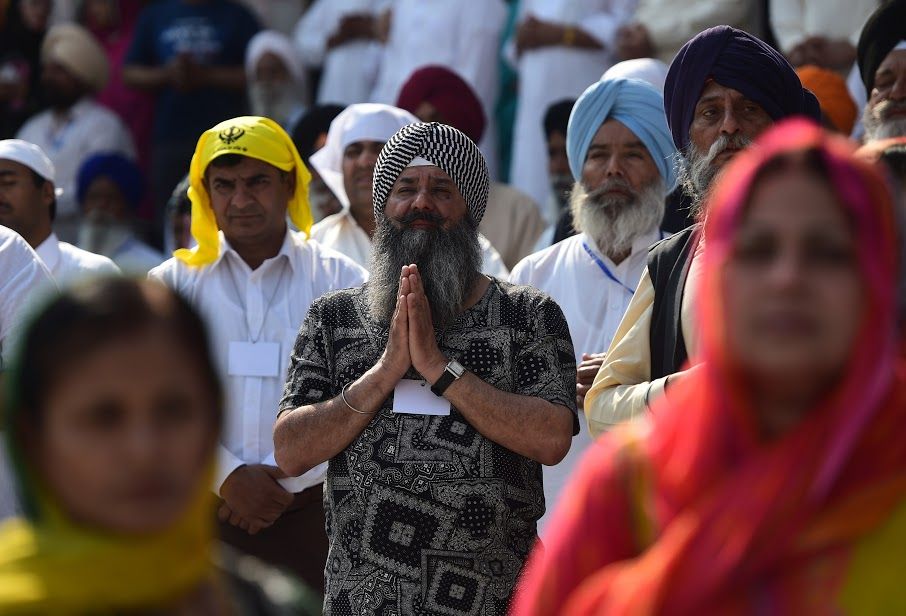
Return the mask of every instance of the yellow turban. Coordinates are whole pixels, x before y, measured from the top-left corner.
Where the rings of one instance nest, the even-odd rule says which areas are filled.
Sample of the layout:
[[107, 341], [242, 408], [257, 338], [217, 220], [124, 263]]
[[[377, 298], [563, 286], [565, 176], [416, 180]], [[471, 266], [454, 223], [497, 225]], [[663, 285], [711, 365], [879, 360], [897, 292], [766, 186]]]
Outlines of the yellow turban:
[[269, 118], [253, 116], [242, 116], [222, 122], [203, 133], [199, 139], [190, 164], [188, 195], [192, 204], [191, 219], [191, 232], [198, 245], [192, 249], [179, 249], [174, 252], [174, 256], [189, 265], [198, 267], [214, 262], [219, 255], [219, 241], [218, 228], [207, 190], [204, 184], [204, 174], [210, 162], [221, 155], [236, 154], [258, 159], [285, 171], [295, 170], [296, 177], [295, 192], [288, 204], [287, 210], [290, 219], [296, 227], [308, 236], [313, 222], [308, 199], [308, 185], [311, 177], [289, 135], [275, 122]]

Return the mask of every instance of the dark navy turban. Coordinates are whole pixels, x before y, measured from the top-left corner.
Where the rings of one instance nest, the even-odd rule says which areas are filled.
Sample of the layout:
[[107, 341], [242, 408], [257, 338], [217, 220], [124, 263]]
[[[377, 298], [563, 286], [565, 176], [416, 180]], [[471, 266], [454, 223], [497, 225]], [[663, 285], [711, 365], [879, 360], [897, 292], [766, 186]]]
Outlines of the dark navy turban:
[[803, 87], [793, 68], [781, 54], [755, 36], [729, 26], [721, 25], [705, 30], [694, 37], [681, 48], [669, 67], [664, 90], [665, 110], [674, 143], [680, 151], [684, 151], [689, 141], [689, 129], [694, 116], [694, 110], [708, 79], [713, 79], [721, 85], [738, 91], [749, 99], [759, 104], [774, 121], [788, 116], [803, 115], [820, 122], [821, 114], [818, 102], [814, 95]]

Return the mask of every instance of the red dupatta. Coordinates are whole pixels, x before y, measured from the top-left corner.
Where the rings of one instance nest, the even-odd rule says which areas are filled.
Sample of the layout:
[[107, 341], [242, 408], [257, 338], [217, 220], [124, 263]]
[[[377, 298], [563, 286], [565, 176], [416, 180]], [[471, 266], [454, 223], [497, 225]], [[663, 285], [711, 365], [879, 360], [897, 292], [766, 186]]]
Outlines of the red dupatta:
[[[854, 160], [852, 146], [799, 119], [777, 125], [735, 161], [722, 177], [709, 204], [702, 280], [698, 295], [702, 368], [695, 376], [676, 385], [653, 409], [653, 428], [638, 446], [637, 475], [651, 477], [646, 496], [657, 534], [652, 545], [633, 558], [601, 563], [599, 570], [576, 583], [560, 609], [565, 615], [730, 612], [745, 606], [769, 613], [798, 611], [817, 604], [815, 592], [826, 600], [835, 590], [784, 581], [783, 572], [795, 571], [798, 563], [848, 547], [885, 520], [906, 495], [906, 444], [901, 431], [906, 424], [906, 377], [898, 365], [895, 323], [897, 242], [891, 201], [881, 175], [867, 163]], [[865, 282], [866, 311], [844, 378], [832, 392], [788, 434], [772, 442], [761, 441], [738, 372], [727, 354], [719, 278], [757, 173], [770, 159], [806, 150], [818, 150], [829, 169], [833, 187], [853, 220], [860, 268]], [[624, 449], [629, 430], [610, 435], [587, 466], [613, 461], [604, 459]], [[625, 544], [625, 538], [607, 534], [627, 531], [624, 523], [608, 529], [607, 520], [585, 520], [600, 530], [602, 546]], [[526, 583], [563, 590], [563, 581], [553, 584], [541, 581], [544, 575], [530, 570]], [[585, 468], [584, 478], [592, 491], [593, 469]], [[521, 596], [521, 608], [533, 602]], [[635, 495], [626, 493], [630, 506]]]

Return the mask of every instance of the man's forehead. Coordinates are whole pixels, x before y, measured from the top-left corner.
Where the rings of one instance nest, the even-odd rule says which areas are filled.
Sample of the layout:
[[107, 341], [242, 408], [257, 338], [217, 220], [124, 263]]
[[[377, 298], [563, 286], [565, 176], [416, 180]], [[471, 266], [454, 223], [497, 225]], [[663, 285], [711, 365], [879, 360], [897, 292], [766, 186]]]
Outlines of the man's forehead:
[[454, 184], [453, 180], [448, 174], [438, 167], [434, 165], [423, 165], [405, 168], [396, 181], [396, 183], [405, 182], [413, 182], [425, 177], [434, 183], [443, 182]]
[[221, 166], [217, 166], [215, 159], [210, 162], [206, 170], [206, 175], [210, 178], [218, 178], [225, 179], [258, 174], [265, 173], [269, 174], [279, 172], [276, 167], [266, 162], [256, 158], [244, 155], [232, 154], [239, 157], [239, 161], [236, 165]]
[[16, 174], [16, 175], [29, 173], [31, 169], [25, 165], [13, 160], [0, 158], [0, 173], [9, 174]]
[[623, 123], [614, 118], [608, 118], [600, 126], [593, 137], [589, 147], [628, 146], [637, 146], [644, 147], [644, 145], [635, 133]]
[[906, 49], [895, 49], [890, 52], [887, 55], [879, 66], [876, 72], [876, 76], [886, 71], [901, 71], [906, 70]]
[[353, 148], [370, 149], [381, 149], [384, 145], [386, 141], [368, 140], [355, 140], [344, 146], [344, 152]]
[[705, 101], [719, 99], [728, 95], [732, 98], [737, 99], [746, 99], [748, 97], [736, 89], [725, 86], [713, 79], [709, 79], [704, 87], [698, 100], [699, 104]]

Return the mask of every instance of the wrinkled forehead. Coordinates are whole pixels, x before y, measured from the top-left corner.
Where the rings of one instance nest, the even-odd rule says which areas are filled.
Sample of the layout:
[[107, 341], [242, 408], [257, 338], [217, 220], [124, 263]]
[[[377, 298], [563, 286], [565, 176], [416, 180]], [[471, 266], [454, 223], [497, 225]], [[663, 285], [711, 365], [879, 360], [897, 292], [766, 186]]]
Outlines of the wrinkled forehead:
[[459, 188], [449, 174], [448, 174], [439, 167], [432, 165], [420, 165], [416, 166], [409, 166], [404, 169], [394, 183], [394, 187], [402, 185], [415, 185], [426, 182], [433, 186], [446, 185], [456, 189], [459, 193]]

